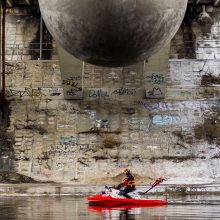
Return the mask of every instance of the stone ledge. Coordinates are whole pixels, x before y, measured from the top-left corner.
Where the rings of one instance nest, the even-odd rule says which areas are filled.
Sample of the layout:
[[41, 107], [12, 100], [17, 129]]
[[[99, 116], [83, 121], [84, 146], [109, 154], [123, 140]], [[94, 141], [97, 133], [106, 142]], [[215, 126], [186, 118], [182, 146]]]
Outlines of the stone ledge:
[[[104, 189], [104, 185], [95, 185], [91, 186], [85, 185], [63, 184], [0, 184], [0, 196], [39, 196], [52, 195], [50, 196], [57, 195], [68, 195], [83, 196], [98, 193]], [[158, 186], [153, 189], [147, 194], [152, 195], [170, 195], [174, 194], [181, 195], [208, 194], [220, 194], [220, 184], [206, 185], [197, 185], [199, 184], [191, 185], [167, 185], [163, 184], [165, 185]], [[146, 186], [137, 186], [137, 190], [143, 192], [150, 188], [150, 184]]]

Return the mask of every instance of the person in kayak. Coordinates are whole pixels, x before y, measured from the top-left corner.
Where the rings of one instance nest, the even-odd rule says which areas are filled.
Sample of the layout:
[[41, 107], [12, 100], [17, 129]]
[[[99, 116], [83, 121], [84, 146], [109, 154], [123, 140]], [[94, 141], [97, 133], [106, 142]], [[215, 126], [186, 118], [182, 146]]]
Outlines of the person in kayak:
[[122, 195], [126, 197], [127, 198], [132, 198], [127, 194], [135, 190], [135, 178], [129, 169], [126, 168], [124, 171], [124, 172], [126, 176], [122, 183], [118, 184], [116, 187], [116, 189], [120, 190], [119, 196], [120, 195]]

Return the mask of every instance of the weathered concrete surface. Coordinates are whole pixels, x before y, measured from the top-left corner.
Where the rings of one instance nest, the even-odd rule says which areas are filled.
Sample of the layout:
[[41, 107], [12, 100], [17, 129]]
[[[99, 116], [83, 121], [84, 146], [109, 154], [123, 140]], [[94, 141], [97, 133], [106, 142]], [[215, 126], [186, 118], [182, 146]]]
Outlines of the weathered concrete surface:
[[[40, 88], [36, 96], [31, 96], [33, 101], [29, 100], [29, 92], [22, 101], [12, 101], [11, 106], [11, 123], [8, 131], [14, 134], [15, 140], [14, 148], [15, 154], [14, 166], [16, 171], [40, 180], [46, 180], [82, 183], [109, 183], [117, 177], [117, 182], [124, 178], [119, 176], [123, 167], [129, 165], [135, 173], [144, 179], [155, 178], [161, 175], [171, 179], [175, 182], [186, 183], [203, 182], [214, 182], [218, 183], [220, 174], [218, 169], [219, 163], [219, 111], [217, 101], [204, 101], [198, 100], [194, 101], [152, 102], [144, 100], [138, 102], [132, 99], [122, 102], [107, 100], [97, 100], [93, 97], [93, 101], [76, 101], [72, 102], [59, 99], [48, 100], [47, 96], [51, 98], [54, 96], [44, 94], [44, 89]], [[13, 94], [18, 94], [12, 89]], [[24, 94], [21, 90], [19, 94]], [[101, 102], [102, 109], [99, 108]], [[93, 108], [88, 108], [89, 104]]]
[[41, 11], [45, 22], [49, 30], [55, 39], [70, 53], [76, 57], [90, 63], [103, 66], [123, 66], [133, 64], [147, 59], [156, 52], [170, 40], [178, 29], [182, 21], [187, 5], [188, 0], [166, 0], [165, 5], [163, 0], [108, 0], [104, 1], [90, 0], [62, 0], [39, 0]]
[[173, 39], [171, 43], [171, 50], [170, 57], [178, 59], [189, 59], [208, 60], [212, 60], [219, 59], [220, 57], [218, 41], [219, 39], [219, 23], [220, 19], [219, 16], [220, 8], [218, 7], [206, 6], [204, 12], [201, 6], [199, 7], [189, 6], [182, 24], [181, 27]]
[[46, 29], [47, 28], [43, 28], [42, 38], [43, 38], [42, 50], [42, 54], [40, 54], [40, 18], [41, 16], [38, 8], [33, 6], [34, 7], [15, 7], [7, 9], [6, 18], [7, 23], [6, 26], [6, 31], [7, 35], [6, 40], [6, 60], [36, 60], [40, 58], [43, 59], [57, 59], [56, 45], [55, 45], [52, 37]]
[[0, 155], [0, 170], [3, 171], [8, 171], [13, 169], [12, 161], [14, 156], [13, 144], [14, 140], [13, 142], [14, 139], [12, 134], [7, 133], [6, 129], [9, 123], [10, 117], [10, 111], [9, 107], [8, 102], [1, 102], [0, 100], [0, 148], [1, 146]]
[[[207, 80], [207, 76], [215, 79], [219, 77], [219, 69], [218, 50], [215, 48], [219, 40], [220, 22], [216, 19], [208, 36], [213, 40], [210, 45], [205, 44], [208, 49], [200, 50], [203, 59], [172, 59], [167, 62], [169, 69], [165, 64], [163, 69], [152, 69], [151, 73], [147, 72], [150, 68], [143, 68], [152, 63], [145, 64], [141, 63], [132, 66], [117, 68], [105, 68], [84, 64], [82, 79], [78, 77], [69, 77], [67, 73], [61, 77], [59, 62], [50, 61], [18, 62], [9, 62], [6, 66], [7, 99], [10, 103], [8, 107], [10, 114], [0, 119], [5, 141], [11, 144], [1, 156], [1, 168], [6, 168], [42, 181], [68, 182], [72, 184], [111, 184], [119, 182], [123, 179], [121, 172], [124, 167], [129, 166], [140, 181], [138, 184], [149, 183], [160, 176], [169, 178], [168, 184], [220, 183], [220, 171], [219, 167], [220, 159], [220, 104], [219, 100], [220, 88], [217, 80]], [[65, 100], [64, 90], [74, 97], [74, 93], [77, 88], [77, 80], [83, 80], [83, 100]], [[172, 42], [183, 44], [187, 42], [183, 37], [186, 33], [180, 31]], [[207, 36], [199, 32], [195, 39], [205, 40]], [[152, 86], [152, 90], [147, 91], [150, 97], [146, 98], [145, 84]], [[208, 54], [211, 50], [213, 55], [208, 60]], [[204, 45], [202, 42], [197, 50], [202, 49]], [[176, 55], [181, 55], [180, 51], [175, 51]], [[12, 155], [7, 159], [5, 155]], [[168, 55], [166, 50], [166, 60]]]

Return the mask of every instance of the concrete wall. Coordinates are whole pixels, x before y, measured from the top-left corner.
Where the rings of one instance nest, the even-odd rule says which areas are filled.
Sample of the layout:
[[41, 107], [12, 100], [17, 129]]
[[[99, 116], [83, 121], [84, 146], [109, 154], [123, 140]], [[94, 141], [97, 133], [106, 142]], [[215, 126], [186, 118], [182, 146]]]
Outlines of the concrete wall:
[[[62, 78], [67, 74], [58, 61], [35, 61], [7, 62], [7, 98], [9, 105], [10, 113], [7, 118], [8, 122], [2, 129], [10, 137], [11, 145], [9, 159], [11, 166], [17, 172], [39, 179], [78, 183], [107, 183], [121, 180], [120, 172], [125, 166], [130, 166], [139, 179], [146, 182], [161, 176], [168, 178], [170, 182], [188, 183], [203, 182], [220, 182], [220, 170], [218, 169], [220, 162], [220, 112], [219, 61], [216, 56], [206, 57], [207, 50], [200, 50], [206, 41], [206, 33], [213, 36], [212, 43], [218, 44], [220, 40], [220, 22], [216, 20], [211, 25], [210, 31], [196, 35], [192, 34], [196, 43], [198, 39], [202, 44], [197, 44], [197, 48], [190, 48], [200, 57], [184, 57], [186, 52], [177, 49], [186, 43], [184, 24], [171, 43], [171, 52], [169, 53], [169, 45], [147, 63], [142, 63], [122, 68], [105, 68], [84, 64], [82, 79], [83, 96], [81, 100], [65, 99], [66, 90], [75, 91], [77, 83], [74, 78]], [[183, 22], [190, 21], [196, 22], [200, 17], [191, 18], [189, 13]], [[190, 26], [192, 22], [186, 24], [189, 30], [195, 30], [195, 26]], [[215, 17], [220, 11], [214, 11], [209, 14]], [[206, 46], [214, 50], [218, 51], [217, 46]], [[176, 58], [168, 61], [169, 56]], [[197, 34], [200, 27], [196, 26]]]
[[6, 60], [13, 60], [17, 61], [26, 60], [49, 59], [57, 59], [56, 46], [50, 34], [43, 25], [42, 38], [42, 54], [40, 54], [40, 12], [38, 6], [33, 6], [31, 7], [23, 7], [8, 8], [6, 14], [6, 23], [7, 21], [6, 30]]

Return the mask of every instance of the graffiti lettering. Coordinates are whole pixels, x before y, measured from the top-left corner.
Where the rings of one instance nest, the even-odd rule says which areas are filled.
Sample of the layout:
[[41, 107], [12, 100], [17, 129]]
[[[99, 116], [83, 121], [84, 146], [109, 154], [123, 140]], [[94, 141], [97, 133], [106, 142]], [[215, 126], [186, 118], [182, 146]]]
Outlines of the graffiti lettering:
[[66, 94], [70, 96], [75, 96], [80, 92], [83, 90], [80, 88], [76, 88], [66, 91]]
[[107, 91], [104, 91], [100, 89], [98, 90], [90, 90], [89, 93], [89, 97], [109, 97], [109, 95]]
[[163, 115], [157, 115], [153, 117], [152, 123], [158, 125], [167, 125], [178, 124], [183, 123], [187, 120], [186, 119], [179, 116], [175, 116]]
[[80, 144], [79, 146], [80, 150], [87, 150], [89, 147], [89, 145], [87, 144]]
[[51, 156], [60, 155], [60, 154], [65, 155], [75, 156], [75, 152], [77, 151], [77, 146], [76, 144], [72, 145], [61, 145], [57, 144], [59, 145], [51, 146], [49, 151], [48, 151]]
[[64, 85], [71, 87], [76, 87], [77, 89], [78, 83], [70, 79], [65, 79], [67, 80], [63, 80], [62, 83]]
[[68, 137], [61, 137], [59, 143], [62, 145], [73, 145], [77, 144], [78, 140], [78, 137], [70, 136], [66, 136]]
[[24, 90], [18, 90], [10, 89], [10, 87], [7, 91], [7, 97], [19, 97], [21, 98], [26, 96], [27, 97], [41, 97], [43, 94], [41, 90], [41, 88], [34, 89], [30, 88], [24, 88]]
[[[175, 106], [170, 103], [164, 102], [153, 102], [139, 101], [138, 104], [143, 105], [145, 109], [150, 110], [148, 111], [153, 111], [157, 110], [162, 111], [168, 111], [175, 110], [176, 108]], [[180, 107], [180, 103], [178, 106], [179, 108], [176, 109], [178, 110]]]
[[157, 74], [153, 73], [152, 75], [148, 76], [145, 77], [145, 83], [156, 84], [160, 84], [164, 83], [164, 78], [163, 74]]
[[138, 102], [141, 106], [142, 104], [146, 110], [147, 109], [149, 111], [151, 111], [159, 109], [159, 107], [160, 107], [158, 102], [153, 103], [140, 101]]
[[122, 87], [118, 89], [113, 91], [113, 94], [122, 95], [135, 95], [136, 94], [136, 90], [134, 89], [124, 88]]
[[57, 88], [53, 88], [49, 90], [50, 96], [60, 96], [62, 93], [63, 92], [59, 89]]
[[163, 95], [163, 94], [160, 88], [155, 88], [155, 86], [152, 90], [147, 92], [149, 96], [156, 96], [154, 97], [159, 96]]
[[68, 113], [77, 114], [84, 115], [89, 114], [85, 111], [81, 111], [78, 109], [74, 108], [74, 106], [71, 106], [64, 104], [60, 106], [60, 110], [63, 111], [64, 111]]
[[109, 121], [107, 120], [96, 120], [96, 128], [109, 128]]

